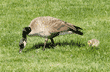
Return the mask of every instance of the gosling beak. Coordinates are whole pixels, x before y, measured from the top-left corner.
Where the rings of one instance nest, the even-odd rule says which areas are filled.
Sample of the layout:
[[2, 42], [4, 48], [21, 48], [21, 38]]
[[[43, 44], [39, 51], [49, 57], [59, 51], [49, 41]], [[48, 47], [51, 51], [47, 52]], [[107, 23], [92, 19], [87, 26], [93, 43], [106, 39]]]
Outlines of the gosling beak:
[[90, 43], [87, 44], [90, 46]]

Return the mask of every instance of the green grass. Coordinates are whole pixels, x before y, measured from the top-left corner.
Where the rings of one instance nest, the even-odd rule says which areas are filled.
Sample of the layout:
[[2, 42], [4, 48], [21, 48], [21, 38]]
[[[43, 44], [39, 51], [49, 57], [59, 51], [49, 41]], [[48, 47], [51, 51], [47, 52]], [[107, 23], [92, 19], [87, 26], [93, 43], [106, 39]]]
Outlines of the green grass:
[[[18, 1], [12, 0], [3, 0], [1, 1], [0, 2], [0, 72], [110, 72], [110, 21], [110, 1], [108, 0], [58, 0], [54, 1], [54, 0], [16, 0]], [[54, 49], [50, 49], [47, 47], [45, 51], [42, 50], [43, 47], [41, 46], [36, 49], [36, 47], [34, 46], [43, 45], [45, 39], [40, 37], [28, 37], [28, 42], [25, 48], [21, 54], [18, 53], [19, 49], [19, 41], [21, 40], [23, 27], [25, 27], [29, 25], [33, 18], [39, 17], [41, 16], [50, 16], [66, 21], [82, 28], [83, 28], [83, 31], [84, 35], [82, 36], [76, 35], [74, 34], [55, 37], [54, 40], [57, 45]], [[99, 49], [95, 49], [91, 50], [91, 48], [87, 45], [87, 41], [94, 38], [95, 38], [99, 40], [100, 42]], [[48, 44], [52, 41], [49, 40], [47, 44], [50, 45]]]

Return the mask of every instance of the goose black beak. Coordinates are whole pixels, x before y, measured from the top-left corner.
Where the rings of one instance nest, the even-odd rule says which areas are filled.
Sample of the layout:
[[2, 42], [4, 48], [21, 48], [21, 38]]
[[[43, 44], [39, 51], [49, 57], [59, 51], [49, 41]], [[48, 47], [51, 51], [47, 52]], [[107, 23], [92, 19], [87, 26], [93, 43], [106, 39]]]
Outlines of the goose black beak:
[[23, 49], [21, 49], [20, 48], [19, 53], [21, 53]]

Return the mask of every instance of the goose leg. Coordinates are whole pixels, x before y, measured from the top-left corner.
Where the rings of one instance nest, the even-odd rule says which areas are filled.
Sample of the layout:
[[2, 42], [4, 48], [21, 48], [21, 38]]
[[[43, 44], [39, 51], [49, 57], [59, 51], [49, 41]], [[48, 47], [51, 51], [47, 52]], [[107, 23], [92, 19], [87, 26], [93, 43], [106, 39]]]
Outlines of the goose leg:
[[54, 41], [52, 37], [51, 40], [52, 44], [54, 44]]
[[52, 47], [56, 46], [54, 44], [54, 42], [53, 37], [52, 39], [51, 37]]
[[45, 41], [43, 51], [45, 50], [46, 43], [48, 40], [48, 38], [46, 38]]

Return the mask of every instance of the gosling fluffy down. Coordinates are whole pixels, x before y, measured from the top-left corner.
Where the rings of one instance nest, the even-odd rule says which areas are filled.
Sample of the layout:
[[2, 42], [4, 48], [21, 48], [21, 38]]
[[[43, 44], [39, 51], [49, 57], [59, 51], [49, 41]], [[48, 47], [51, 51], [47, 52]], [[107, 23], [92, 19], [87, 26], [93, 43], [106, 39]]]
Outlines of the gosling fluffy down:
[[96, 39], [92, 39], [88, 41], [88, 45], [93, 47], [95, 47], [93, 46], [98, 47], [99, 43], [100, 42]]

